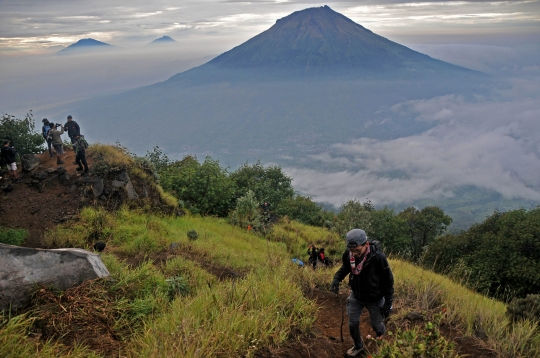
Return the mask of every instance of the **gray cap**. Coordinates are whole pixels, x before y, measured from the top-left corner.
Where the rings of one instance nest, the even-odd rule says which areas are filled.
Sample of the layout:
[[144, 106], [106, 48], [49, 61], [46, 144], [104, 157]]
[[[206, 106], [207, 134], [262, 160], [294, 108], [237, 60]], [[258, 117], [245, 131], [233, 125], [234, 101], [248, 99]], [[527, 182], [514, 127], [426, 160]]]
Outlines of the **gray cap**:
[[358, 229], [351, 229], [346, 235], [347, 248], [352, 248], [363, 245], [367, 242], [367, 236], [364, 230]]

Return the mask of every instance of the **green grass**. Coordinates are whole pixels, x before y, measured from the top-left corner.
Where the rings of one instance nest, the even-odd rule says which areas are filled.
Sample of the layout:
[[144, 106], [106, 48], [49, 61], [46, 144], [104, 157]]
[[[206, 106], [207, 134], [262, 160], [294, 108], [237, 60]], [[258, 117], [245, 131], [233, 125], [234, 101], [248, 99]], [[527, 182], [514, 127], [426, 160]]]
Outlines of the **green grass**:
[[28, 231], [24, 229], [16, 229], [4, 228], [0, 227], [0, 243], [11, 245], [19, 246], [23, 244], [26, 239], [29, 235]]

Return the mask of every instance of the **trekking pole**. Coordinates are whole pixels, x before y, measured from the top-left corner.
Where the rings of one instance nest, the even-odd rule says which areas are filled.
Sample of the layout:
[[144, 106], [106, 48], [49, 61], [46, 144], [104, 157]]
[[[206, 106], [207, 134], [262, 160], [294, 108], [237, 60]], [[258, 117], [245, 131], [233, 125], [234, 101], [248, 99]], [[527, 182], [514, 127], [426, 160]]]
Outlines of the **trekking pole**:
[[341, 307], [341, 317], [340, 334], [341, 341], [342, 343], [344, 342], [343, 335], [343, 331], [344, 313], [344, 309], [339, 298], [339, 294], [336, 294], [336, 295], [338, 302], [338, 303]]

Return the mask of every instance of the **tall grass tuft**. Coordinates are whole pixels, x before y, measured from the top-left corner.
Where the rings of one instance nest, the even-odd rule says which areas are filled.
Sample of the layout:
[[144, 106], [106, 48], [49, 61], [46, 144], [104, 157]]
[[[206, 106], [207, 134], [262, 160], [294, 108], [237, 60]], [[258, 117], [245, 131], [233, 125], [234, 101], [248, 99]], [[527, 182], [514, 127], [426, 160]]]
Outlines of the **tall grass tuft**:
[[201, 288], [196, 296], [189, 298], [179, 298], [174, 301], [170, 314], [148, 324], [146, 332], [134, 341], [134, 348], [130, 356], [159, 357], [170, 357], [174, 356], [191, 357], [205, 356], [220, 357], [243, 356], [251, 358], [260, 347], [276, 345], [285, 342], [294, 327], [304, 331], [310, 327], [315, 317], [316, 305], [304, 297], [300, 288], [288, 276], [288, 267], [281, 265], [272, 272], [267, 270], [259, 270], [250, 274], [244, 279], [236, 281], [229, 281]]
[[28, 231], [24, 229], [18, 229], [4, 228], [0, 227], [0, 243], [11, 245], [19, 246], [23, 244], [26, 239], [29, 235]]

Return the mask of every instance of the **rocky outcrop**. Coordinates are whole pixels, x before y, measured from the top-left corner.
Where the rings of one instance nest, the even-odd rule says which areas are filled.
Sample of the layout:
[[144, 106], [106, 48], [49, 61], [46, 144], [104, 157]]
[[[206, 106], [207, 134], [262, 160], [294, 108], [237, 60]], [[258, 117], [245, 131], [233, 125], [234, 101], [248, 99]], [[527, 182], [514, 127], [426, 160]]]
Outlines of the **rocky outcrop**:
[[29, 293], [38, 285], [54, 286], [61, 291], [78, 285], [89, 279], [108, 277], [110, 274], [98, 255], [88, 251], [74, 248], [46, 250], [29, 248], [0, 244], [0, 310], [21, 307], [29, 301]]
[[21, 156], [21, 161], [23, 169], [24, 170], [30, 172], [36, 169], [39, 165], [41, 161], [36, 155], [32, 154], [26, 154]]

